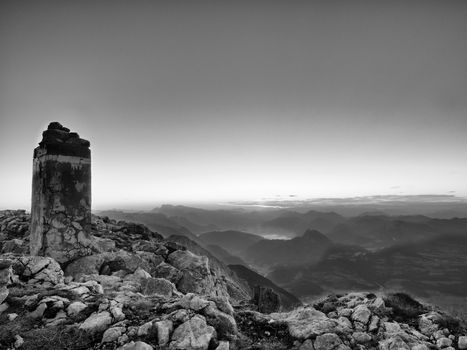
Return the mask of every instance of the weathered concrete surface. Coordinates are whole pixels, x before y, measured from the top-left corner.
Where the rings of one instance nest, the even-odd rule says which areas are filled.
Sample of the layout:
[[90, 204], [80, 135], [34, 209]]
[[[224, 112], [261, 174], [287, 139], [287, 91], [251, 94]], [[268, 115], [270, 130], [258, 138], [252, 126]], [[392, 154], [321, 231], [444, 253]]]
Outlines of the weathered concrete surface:
[[34, 151], [33, 168], [30, 250], [32, 255], [50, 256], [61, 264], [92, 253], [92, 243], [90, 238], [91, 220], [91, 159], [89, 145], [89, 141], [81, 139], [78, 134], [70, 131], [57, 122], [49, 123], [48, 130], [44, 131], [42, 140]]

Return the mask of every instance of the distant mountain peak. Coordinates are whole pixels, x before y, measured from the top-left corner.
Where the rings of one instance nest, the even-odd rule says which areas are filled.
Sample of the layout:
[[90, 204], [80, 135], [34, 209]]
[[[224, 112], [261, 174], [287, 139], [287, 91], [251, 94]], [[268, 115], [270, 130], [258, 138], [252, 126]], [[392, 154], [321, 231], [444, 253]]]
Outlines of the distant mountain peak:
[[327, 242], [331, 243], [332, 241], [325, 235], [319, 231], [317, 230], [311, 229], [307, 229], [302, 236], [302, 238], [304, 238], [310, 240], [321, 242]]

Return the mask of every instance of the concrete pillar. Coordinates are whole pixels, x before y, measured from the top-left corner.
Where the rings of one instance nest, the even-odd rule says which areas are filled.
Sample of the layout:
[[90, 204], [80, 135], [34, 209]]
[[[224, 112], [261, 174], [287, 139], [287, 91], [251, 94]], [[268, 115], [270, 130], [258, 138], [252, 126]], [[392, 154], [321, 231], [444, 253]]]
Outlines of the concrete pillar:
[[43, 138], [38, 147], [34, 150], [33, 167], [30, 250], [31, 255], [50, 256], [62, 264], [73, 260], [79, 257], [92, 254], [92, 242], [90, 238], [91, 224], [91, 167], [90, 142], [80, 138], [78, 134], [73, 132], [56, 122], [52, 122], [43, 133]]

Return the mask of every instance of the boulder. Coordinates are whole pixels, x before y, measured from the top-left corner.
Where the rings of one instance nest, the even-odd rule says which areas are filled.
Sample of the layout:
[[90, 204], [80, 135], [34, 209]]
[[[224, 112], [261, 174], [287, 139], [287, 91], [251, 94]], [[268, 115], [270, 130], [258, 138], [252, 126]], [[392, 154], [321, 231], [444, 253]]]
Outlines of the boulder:
[[442, 338], [437, 339], [436, 344], [439, 349], [444, 348], [450, 347], [452, 344], [452, 340], [448, 338], [444, 337], [440, 337]]
[[364, 344], [370, 342], [372, 339], [372, 337], [368, 334], [364, 332], [355, 332], [352, 334], [352, 338], [356, 341], [355, 342], [359, 344]]
[[29, 250], [29, 248], [24, 242], [22, 239], [11, 239], [13, 240], [8, 240], [4, 241], [2, 246], [1, 253], [4, 254], [8, 253], [23, 254], [27, 254]]
[[103, 289], [107, 291], [116, 291], [122, 284], [122, 280], [120, 277], [112, 275], [111, 276], [107, 275], [101, 275], [93, 274], [91, 275], [82, 275], [79, 280], [84, 282], [89, 281], [95, 281], [102, 285]]
[[380, 320], [378, 316], [374, 315], [373, 315], [370, 320], [370, 325], [369, 323], [368, 330], [369, 332], [373, 332], [377, 330], [378, 329]]
[[22, 255], [24, 256], [16, 256], [12, 258], [13, 262], [13, 272], [18, 275], [20, 280], [29, 284], [40, 285], [47, 287], [51, 287], [64, 282], [64, 274], [59, 264], [55, 260], [50, 257], [34, 256]]
[[168, 262], [173, 266], [182, 272], [182, 276], [176, 285], [178, 290], [184, 293], [188, 293], [190, 292], [203, 295], [210, 295], [215, 289], [215, 285], [209, 266], [207, 257], [196, 255], [186, 250], [178, 250], [168, 255]]
[[176, 289], [174, 284], [167, 280], [163, 278], [154, 278], [150, 278], [142, 279], [141, 282], [141, 290], [142, 294], [150, 296], [157, 295], [162, 296], [167, 298], [171, 297]]
[[207, 307], [210, 303], [209, 301], [193, 293], [188, 293], [173, 303], [165, 305], [166, 308], [172, 308], [170, 309], [177, 308], [190, 309], [195, 311], [197, 312]]
[[289, 333], [292, 337], [300, 339], [306, 339], [310, 337], [315, 337], [327, 333], [332, 333], [337, 326], [337, 322], [328, 318], [325, 314], [311, 307], [302, 307], [286, 313], [274, 313], [269, 316], [276, 321], [285, 322], [288, 326]]
[[172, 340], [170, 343], [169, 349], [174, 350], [207, 350], [210, 342], [216, 332], [213, 327], [207, 325], [206, 320], [201, 315], [195, 315], [189, 320], [177, 327], [172, 334]]
[[170, 336], [173, 330], [173, 322], [169, 320], [165, 320], [161, 321], [158, 321], [154, 323], [154, 327], [156, 328], [157, 333], [158, 345], [162, 347], [168, 344], [170, 339]]
[[379, 342], [379, 350], [411, 350], [410, 348], [404, 340], [398, 335], [386, 339]]
[[382, 314], [386, 312], [386, 307], [383, 298], [379, 297], [377, 297], [370, 303], [369, 308], [374, 312], [379, 313], [377, 314]]
[[402, 330], [399, 323], [395, 322], [384, 322], [384, 329], [387, 336], [400, 333]]
[[41, 300], [40, 303], [44, 303], [48, 305], [49, 308], [53, 308], [59, 310], [63, 309], [70, 304], [70, 300], [66, 298], [62, 297], [58, 295], [51, 295], [53, 296], [46, 297]]
[[9, 307], [8, 303], [5, 302], [5, 303], [0, 304], [0, 315], [8, 309]]
[[467, 349], [467, 336], [460, 336], [458, 340], [458, 348], [461, 350]]
[[[219, 339], [231, 340], [235, 338], [238, 333], [236, 321], [235, 321], [234, 317], [219, 310], [214, 305], [210, 305], [203, 309], [203, 313], [206, 317], [207, 323], [215, 328]], [[214, 304], [213, 302], [210, 303]]]
[[127, 222], [123, 222], [124, 224], [124, 228], [123, 226], [122, 232], [129, 236], [143, 240], [149, 241], [154, 240], [159, 243], [162, 239], [163, 241], [163, 236], [157, 233], [150, 230], [144, 225], [139, 223]]
[[42, 318], [44, 313], [47, 308], [47, 305], [44, 303], [42, 303], [38, 305], [36, 309], [29, 314], [29, 318], [30, 317], [33, 319], [37, 319]]
[[160, 256], [164, 259], [166, 258], [168, 254], [168, 250], [164, 245], [162, 242], [158, 242], [141, 240], [132, 245], [132, 250], [135, 251], [143, 251], [152, 253]]
[[176, 310], [165, 316], [165, 318], [175, 323], [179, 324], [188, 321], [191, 316], [192, 312], [190, 310], [182, 309], [178, 309], [180, 310]]
[[228, 341], [220, 341], [218, 346], [217, 346], [215, 350], [228, 350], [230, 349], [230, 345]]
[[87, 280], [87, 279], [80, 282], [70, 282], [65, 286], [60, 289], [64, 290], [68, 290], [76, 294], [82, 298], [85, 298], [91, 294], [103, 294], [104, 290], [102, 286], [96, 281], [91, 279]]
[[10, 313], [12, 314], [8, 314], [7, 317], [9, 321], [11, 321], [15, 320], [18, 316], [18, 314], [14, 313]]
[[136, 251], [135, 254], [148, 264], [148, 265], [152, 267], [152, 268], [158, 265], [163, 262], [164, 262], [164, 258], [162, 256], [156, 255], [150, 252], [142, 251]]
[[298, 350], [315, 350], [314, 346], [313, 345], [313, 341], [311, 339], [307, 339], [301, 344]]
[[14, 239], [23, 239], [28, 236], [29, 231], [30, 219], [30, 215], [23, 210], [2, 210], [0, 213], [0, 240], [5, 242], [6, 241]]
[[67, 309], [67, 314], [72, 317], [77, 315], [81, 312], [87, 308], [87, 305], [80, 301], [71, 302]]
[[[49, 327], [54, 327], [67, 322], [67, 316], [64, 310], [59, 310], [56, 314], [54, 318], [50, 319], [48, 319], [46, 325]], [[53, 308], [50, 309], [53, 310]]]
[[353, 309], [349, 308], [339, 308], [337, 312], [338, 312], [338, 316], [344, 316], [342, 317], [350, 318], [353, 312]]
[[104, 333], [102, 337], [102, 343], [105, 343], [117, 341], [120, 336], [125, 332], [125, 327], [114, 327], [107, 329]]
[[430, 349], [427, 345], [423, 344], [416, 344], [411, 347], [411, 350], [428, 350]]
[[153, 350], [154, 348], [150, 345], [144, 342], [140, 341], [134, 342], [132, 341], [117, 349], [120, 350]]
[[76, 279], [78, 279], [83, 275], [90, 275], [94, 274], [99, 275], [110, 275], [114, 272], [122, 270], [129, 274], [134, 272], [140, 267], [147, 271], [150, 269], [150, 265], [137, 255], [124, 250], [120, 250], [116, 252], [106, 252], [83, 257], [71, 262], [66, 268], [64, 273], [68, 276], [72, 276]]
[[169, 241], [164, 243], [164, 245], [168, 252], [168, 254], [170, 254], [177, 251], [184, 251], [188, 249], [185, 246], [173, 241]]
[[438, 312], [433, 311], [428, 313], [421, 315], [418, 321], [418, 325], [421, 333], [427, 336], [430, 336], [438, 330], [439, 328], [438, 324], [442, 322], [443, 318]]
[[2, 304], [4, 300], [8, 297], [9, 293], [7, 286], [11, 284], [12, 278], [13, 273], [11, 268], [12, 260], [8, 259], [1, 259], [0, 262], [0, 304]]
[[4, 258], [0, 258], [0, 285], [7, 285], [11, 283], [12, 267], [12, 265], [14, 261], [12, 259]]
[[316, 339], [314, 343], [314, 346], [315, 350], [333, 350], [338, 348], [342, 343], [341, 339], [335, 334], [333, 333], [326, 333], [316, 337]]
[[99, 253], [116, 251], [117, 250], [116, 246], [115, 241], [112, 240], [108, 238], [103, 238], [95, 236], [93, 236], [93, 241], [95, 250]]
[[88, 317], [81, 325], [79, 329], [83, 330], [89, 333], [96, 333], [105, 331], [112, 323], [112, 318], [109, 312], [105, 311], [99, 313], [95, 313]]
[[126, 316], [125, 315], [123, 312], [122, 308], [119, 306], [112, 306], [110, 309], [110, 311], [115, 321], [120, 321], [124, 320]]
[[143, 269], [139, 268], [133, 273], [133, 276], [138, 279], [147, 279], [152, 277], [148, 272]]
[[353, 312], [351, 317], [354, 322], [358, 322], [364, 325], [367, 325], [369, 321], [371, 316], [371, 312], [366, 305], [362, 304], [355, 307], [354, 312]]
[[148, 322], [138, 327], [137, 334], [139, 337], [146, 336], [151, 333], [151, 331], [153, 327], [153, 323], [152, 322]]
[[170, 281], [175, 284], [177, 284], [183, 275], [181, 271], [171, 265], [164, 262], [162, 262], [156, 266], [151, 272], [154, 277], [157, 277], [164, 278]]
[[353, 329], [353, 327], [352, 323], [347, 317], [341, 316], [336, 319], [337, 324], [336, 331], [337, 331], [344, 334], [351, 333]]
[[20, 335], [16, 335], [15, 337], [14, 348], [19, 348], [24, 344], [24, 340]]
[[228, 298], [220, 296], [221, 297], [210, 297], [208, 298], [209, 300], [214, 302], [219, 310], [223, 312], [232, 316], [234, 315], [234, 310], [228, 299]]
[[359, 305], [363, 304], [367, 300], [366, 295], [366, 293], [360, 292], [351, 292], [339, 298], [338, 299], [339, 303], [347, 305], [346, 306], [346, 308], [352, 308], [352, 309]]

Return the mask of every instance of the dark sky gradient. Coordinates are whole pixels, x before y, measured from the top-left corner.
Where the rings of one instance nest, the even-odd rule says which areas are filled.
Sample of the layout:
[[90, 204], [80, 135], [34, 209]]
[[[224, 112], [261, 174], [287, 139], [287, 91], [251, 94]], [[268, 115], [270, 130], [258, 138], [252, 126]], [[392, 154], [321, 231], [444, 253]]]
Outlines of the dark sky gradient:
[[2, 166], [0, 207], [29, 206], [32, 168], [32, 151], [49, 121], [57, 120], [91, 141], [93, 156], [93, 199], [95, 208], [174, 202], [251, 199], [293, 194], [303, 197], [332, 197], [383, 194], [453, 193], [467, 197], [467, 0], [378, 1], [326, 0], [320, 1], [64, 1], [0, 1], [0, 162]]

